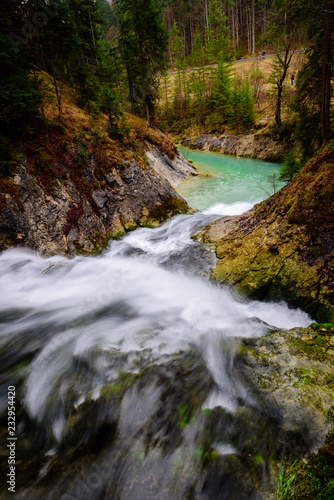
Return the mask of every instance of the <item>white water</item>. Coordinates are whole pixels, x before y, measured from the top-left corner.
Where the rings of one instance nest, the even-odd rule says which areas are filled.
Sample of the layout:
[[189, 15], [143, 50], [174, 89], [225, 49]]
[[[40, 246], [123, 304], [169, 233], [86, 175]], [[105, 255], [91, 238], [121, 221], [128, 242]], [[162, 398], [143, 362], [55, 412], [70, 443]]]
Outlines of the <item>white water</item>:
[[[41, 420], [47, 416], [52, 420], [54, 434], [60, 440], [64, 423], [63, 409], [74, 362], [85, 359], [94, 375], [87, 385], [77, 388], [79, 406], [89, 390], [96, 398], [102, 385], [114, 379], [120, 371], [137, 371], [154, 362], [162, 362], [171, 355], [188, 349], [194, 344], [203, 353], [203, 357], [217, 385], [216, 391], [207, 397], [206, 407], [221, 405], [231, 409], [236, 407], [236, 397], [242, 395], [243, 389], [235, 384], [228, 374], [228, 348], [226, 341], [232, 337], [250, 337], [264, 335], [268, 330], [264, 322], [280, 328], [288, 328], [308, 325], [311, 321], [308, 315], [299, 310], [292, 310], [285, 304], [266, 303], [237, 299], [228, 289], [216, 286], [200, 276], [204, 260], [213, 256], [189, 236], [219, 216], [241, 213], [249, 208], [250, 204], [243, 202], [232, 205], [218, 204], [201, 213], [177, 216], [155, 229], [139, 229], [110, 244], [109, 248], [99, 257], [76, 257], [72, 261], [60, 256], [45, 259], [27, 250], [9, 250], [0, 255], [0, 309], [1, 327], [0, 342], [7, 360], [18, 361], [24, 352], [33, 353], [33, 359], [27, 370], [25, 403], [31, 417]], [[115, 352], [121, 359], [114, 365], [101, 356], [91, 356], [89, 352]]]

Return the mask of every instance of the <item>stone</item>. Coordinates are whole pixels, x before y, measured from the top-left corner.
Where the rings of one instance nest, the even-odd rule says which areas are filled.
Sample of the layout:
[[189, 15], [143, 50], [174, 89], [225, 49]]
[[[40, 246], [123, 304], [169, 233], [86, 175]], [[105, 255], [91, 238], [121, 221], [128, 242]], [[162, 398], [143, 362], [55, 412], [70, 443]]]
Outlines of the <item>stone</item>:
[[291, 147], [287, 143], [274, 140], [268, 131], [263, 130], [256, 133], [248, 134], [223, 134], [218, 137], [214, 134], [204, 134], [195, 138], [183, 137], [180, 144], [193, 149], [200, 149], [218, 152], [224, 154], [242, 157], [247, 157], [256, 158], [269, 161], [282, 161], [285, 155], [290, 151]]
[[264, 300], [284, 300], [294, 307], [301, 307], [319, 322], [334, 322], [334, 249], [333, 245], [334, 233], [334, 185], [331, 147], [324, 153], [319, 153], [319, 159], [312, 160], [293, 178], [292, 182], [283, 188], [277, 193], [241, 216], [221, 218], [205, 228], [196, 237], [202, 241], [211, 243], [219, 260], [212, 274], [213, 278], [223, 283], [235, 285], [244, 293], [253, 298]]
[[[177, 152], [172, 160], [156, 145], [146, 141], [144, 146], [148, 153], [148, 164], [144, 167], [132, 157], [105, 169], [104, 182], [94, 184], [100, 189], [85, 188], [83, 192], [80, 184], [73, 181], [70, 175], [55, 180], [51, 190], [32, 174], [28, 173], [29, 167], [28, 160], [24, 158], [16, 168], [12, 179], [18, 191], [19, 204], [10, 193], [5, 193], [5, 204], [0, 211], [0, 250], [12, 246], [25, 246], [47, 256], [58, 254], [73, 256], [78, 252], [89, 253], [98, 251], [104, 247], [109, 239], [142, 225], [156, 225], [171, 216], [180, 213], [189, 213], [191, 209], [172, 187], [191, 174], [196, 176], [196, 170]], [[96, 163], [93, 155], [87, 163], [81, 156], [83, 181], [89, 185], [93, 182]], [[76, 158], [76, 148], [70, 152]]]

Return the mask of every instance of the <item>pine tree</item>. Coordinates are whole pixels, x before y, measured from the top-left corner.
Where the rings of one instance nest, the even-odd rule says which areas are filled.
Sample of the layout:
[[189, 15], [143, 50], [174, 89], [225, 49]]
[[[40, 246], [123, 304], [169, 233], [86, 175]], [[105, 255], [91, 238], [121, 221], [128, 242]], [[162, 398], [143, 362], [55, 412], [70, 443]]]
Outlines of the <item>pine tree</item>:
[[162, 12], [159, 3], [153, 0], [116, 0], [116, 7], [120, 33], [119, 40], [123, 53], [123, 59], [126, 67], [129, 89], [129, 96], [133, 112], [140, 114], [145, 108], [148, 123], [151, 124], [151, 119], [154, 112], [155, 104], [158, 93], [159, 76], [166, 66], [167, 62], [168, 35], [162, 19]]
[[320, 145], [331, 137], [331, 101], [333, 90], [332, 76], [334, 59], [334, 52], [332, 32], [334, 17], [334, 4], [332, 0], [311, 0], [306, 3], [301, 0], [286, 0], [287, 6], [291, 8], [291, 14], [294, 20], [305, 34], [306, 62], [298, 75], [297, 84], [297, 95], [294, 107], [297, 117], [297, 134], [302, 143], [304, 159], [311, 156]]
[[247, 79], [242, 82], [236, 78], [233, 82], [232, 87], [230, 104], [230, 108], [231, 112], [228, 122], [233, 128], [250, 128], [254, 124], [256, 115], [255, 114], [254, 101], [248, 79]]
[[221, 64], [227, 61], [231, 61], [233, 52], [232, 49], [232, 45], [229, 34], [229, 30], [227, 26], [227, 20], [220, 0], [211, 0], [209, 8], [209, 25], [206, 29], [206, 50], [209, 62], [214, 63]]
[[227, 65], [220, 65], [216, 73], [212, 95], [209, 102], [211, 114], [209, 115], [208, 122], [215, 125], [218, 129], [222, 125], [227, 123], [232, 112], [231, 107], [231, 89], [230, 70]]
[[176, 22], [175, 22], [170, 33], [170, 57], [172, 66], [176, 68], [177, 72], [177, 77], [175, 78], [174, 99], [174, 109], [177, 115], [179, 115], [181, 119], [181, 126], [183, 127], [184, 114], [183, 83], [182, 73], [185, 66], [185, 62], [183, 48], [183, 40], [180, 34], [179, 28]]
[[0, 65], [1, 69], [0, 74], [0, 134], [20, 134], [24, 131], [32, 127], [39, 121], [40, 113], [40, 107], [42, 102], [41, 81], [39, 77], [32, 75], [32, 62], [26, 56], [26, 48], [27, 40], [21, 32], [22, 26], [22, 19], [20, 11], [20, 6], [21, 2], [17, 1], [3, 0], [0, 5]]

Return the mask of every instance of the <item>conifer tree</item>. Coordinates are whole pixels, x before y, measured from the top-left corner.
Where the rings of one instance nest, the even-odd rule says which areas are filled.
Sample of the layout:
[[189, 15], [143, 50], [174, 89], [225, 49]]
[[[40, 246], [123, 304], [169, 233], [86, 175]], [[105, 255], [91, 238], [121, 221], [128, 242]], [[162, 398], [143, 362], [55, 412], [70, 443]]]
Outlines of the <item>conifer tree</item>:
[[209, 25], [206, 29], [206, 50], [209, 62], [219, 64], [232, 60], [232, 43], [229, 34], [229, 30], [227, 26], [227, 19], [220, 0], [211, 0], [209, 8]]
[[129, 96], [133, 112], [140, 114], [144, 107], [148, 123], [150, 124], [155, 105], [155, 101], [158, 95], [158, 84], [160, 75], [166, 66], [167, 62], [168, 34], [163, 24], [161, 6], [155, 0], [116, 0], [116, 9], [120, 34], [119, 40], [123, 53], [123, 57], [126, 68], [129, 88]]
[[21, 13], [21, 1], [3, 0], [0, 5], [0, 65], [1, 69], [0, 74], [0, 134], [15, 134], [20, 133], [30, 128], [35, 124], [39, 117], [39, 108], [42, 102], [41, 81], [38, 77], [32, 74], [32, 61], [26, 57], [26, 45], [28, 40], [23, 36], [22, 31], [23, 23]]
[[181, 126], [183, 126], [184, 114], [183, 91], [183, 82], [182, 73], [185, 66], [185, 62], [183, 48], [183, 39], [181, 38], [179, 28], [176, 22], [175, 22], [170, 33], [170, 55], [172, 66], [176, 68], [177, 72], [177, 76], [175, 80], [174, 99], [174, 108], [178, 108], [181, 119]]

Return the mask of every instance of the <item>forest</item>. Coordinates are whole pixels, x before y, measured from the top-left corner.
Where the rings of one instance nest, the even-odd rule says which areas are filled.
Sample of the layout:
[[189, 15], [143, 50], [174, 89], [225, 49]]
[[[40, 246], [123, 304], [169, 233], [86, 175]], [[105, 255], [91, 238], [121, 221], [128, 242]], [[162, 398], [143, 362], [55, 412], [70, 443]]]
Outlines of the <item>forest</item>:
[[10, 490], [19, 499], [162, 500], [327, 500], [334, 499], [334, 146], [333, 134], [334, 0], [0, 0], [0, 411], [1, 431], [0, 462], [9, 479], [0, 484], [0, 498], [7, 498]]
[[[68, 85], [75, 90], [78, 104], [93, 114], [105, 113], [109, 116], [111, 133], [116, 133], [125, 111], [147, 118], [147, 124], [177, 133], [194, 124], [212, 131], [249, 129], [256, 124], [258, 109], [256, 105], [260, 88], [271, 87], [267, 93], [274, 109], [274, 125], [281, 135], [287, 133], [300, 145], [299, 157], [304, 160], [310, 157], [331, 134], [332, 58], [332, 27], [333, 3], [329, 0], [271, 0], [241, 0], [231, 1], [211, 0], [116, 0], [111, 5], [105, 0], [62, 0], [36, 1], [2, 0], [1, 7], [0, 63], [2, 68], [0, 79], [0, 139], [3, 150], [7, 152], [3, 162], [12, 162], [9, 140], [21, 136], [31, 129], [43, 125], [43, 108], [50, 99], [56, 101], [61, 121], [63, 87]], [[232, 61], [248, 57], [258, 57], [262, 51], [276, 55], [268, 78], [256, 65], [245, 78], [232, 69]], [[303, 51], [303, 62], [295, 80], [296, 88], [292, 98], [287, 95], [293, 54], [295, 50]], [[52, 76], [54, 90], [47, 90], [43, 72]]]

